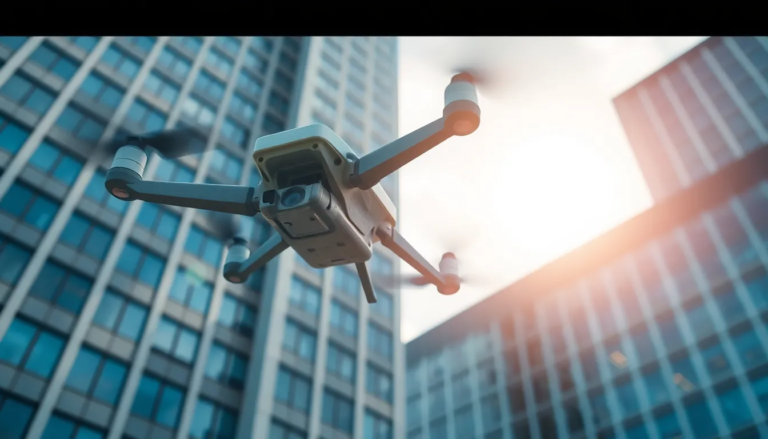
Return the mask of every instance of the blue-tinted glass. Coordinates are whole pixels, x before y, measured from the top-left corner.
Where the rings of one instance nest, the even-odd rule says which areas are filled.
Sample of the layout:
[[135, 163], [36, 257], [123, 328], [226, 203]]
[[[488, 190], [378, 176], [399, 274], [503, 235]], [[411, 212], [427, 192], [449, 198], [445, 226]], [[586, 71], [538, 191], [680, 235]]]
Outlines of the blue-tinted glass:
[[631, 381], [626, 382], [626, 383], [616, 386], [616, 393], [619, 400], [622, 411], [625, 417], [631, 416], [639, 410], [639, 406], [635, 392]]
[[81, 241], [86, 234], [90, 226], [90, 222], [77, 214], [73, 214], [70, 219], [61, 235], [61, 241], [77, 248], [80, 245]]
[[64, 285], [57, 301], [57, 304], [61, 307], [75, 314], [79, 313], [91, 287], [91, 281], [76, 275], [70, 274]]
[[692, 430], [696, 438], [709, 438], [718, 436], [718, 431], [716, 425], [715, 425], [710, 411], [705, 400], [701, 400], [697, 402], [686, 404], [685, 409]]
[[76, 130], [78, 125], [83, 117], [78, 111], [71, 107], [66, 107], [63, 111], [59, 118], [57, 120], [56, 125], [67, 131], [72, 133]]
[[34, 410], [32, 406], [21, 402], [15, 399], [6, 397], [4, 402], [0, 401], [2, 405], [0, 408], [0, 423], [3, 427], [2, 436], [3, 439], [22, 439], [33, 414]]
[[752, 419], [750, 412], [740, 388], [736, 386], [727, 390], [718, 392], [717, 398], [719, 401], [725, 419], [731, 431], [735, 431], [751, 423]]
[[177, 329], [177, 325], [164, 317], [159, 323], [155, 333], [154, 341], [154, 345], [166, 352], [171, 352], [173, 345]]
[[151, 230], [155, 222], [156, 218], [159, 213], [160, 209], [156, 205], [149, 203], [144, 203], [140, 211], [136, 221], [141, 225]]
[[46, 230], [50, 225], [58, 209], [58, 205], [49, 199], [38, 196], [27, 213], [24, 219], [26, 223], [35, 227], [41, 230]]
[[661, 439], [669, 439], [682, 437], [682, 430], [680, 426], [675, 412], [670, 412], [669, 414], [661, 416], [655, 420], [658, 434]]
[[719, 343], [715, 345], [702, 350], [701, 349], [701, 354], [712, 380], [715, 381], [730, 373], [731, 368], [727, 359], [722, 345]]
[[152, 413], [160, 386], [160, 383], [156, 380], [145, 375], [142, 377], [133, 402], [131, 412], [145, 418], [151, 418]]
[[235, 414], [228, 410], [221, 409], [219, 415], [218, 424], [216, 429], [220, 437], [234, 437], [235, 430], [236, 424], [236, 419]]
[[56, 169], [53, 173], [53, 177], [67, 185], [71, 185], [77, 177], [83, 165], [78, 161], [68, 156], [63, 156]]
[[104, 439], [104, 435], [94, 430], [84, 426], [80, 426], [77, 435], [74, 439]]
[[183, 400], [183, 395], [181, 391], [175, 388], [168, 386], [166, 386], [161, 397], [158, 408], [156, 418], [157, 423], [175, 429], [182, 406]]
[[94, 397], [110, 404], [114, 405], [117, 401], [120, 394], [126, 373], [126, 367], [112, 360], [107, 360], [102, 369], [99, 379], [93, 392]]
[[5, 85], [0, 88], [0, 93], [15, 102], [21, 102], [24, 97], [33, 89], [33, 85], [29, 81], [22, 77], [17, 75], [14, 75], [6, 81]]
[[60, 150], [46, 142], [42, 142], [35, 151], [35, 152], [29, 160], [30, 163], [45, 172], [50, 171], [53, 167], [60, 154]]
[[146, 253], [141, 270], [139, 274], [138, 279], [151, 286], [157, 286], [163, 271], [164, 265], [163, 261], [157, 257]]
[[645, 386], [644, 386], [648, 396], [649, 403], [653, 406], [661, 403], [669, 399], [669, 395], [664, 378], [660, 370], [657, 370], [653, 372], [645, 374], [643, 378]]
[[49, 377], [58, 361], [64, 342], [60, 337], [44, 332], [40, 335], [34, 347], [31, 352], [26, 364], [25, 369], [44, 377]]
[[81, 349], [72, 368], [66, 381], [66, 385], [81, 392], [86, 393], [89, 391], [92, 381], [96, 376], [101, 359], [100, 355], [88, 349]]
[[220, 308], [219, 317], [218, 321], [222, 324], [228, 326], [233, 326], [235, 322], [237, 306], [237, 301], [230, 296], [225, 294]]
[[186, 302], [187, 291], [189, 286], [187, 279], [186, 273], [184, 270], [178, 269], [176, 273], [172, 284], [169, 293], [169, 297], [183, 304]]
[[18, 319], [14, 319], [4, 337], [0, 341], [0, 360], [16, 365], [20, 363], [35, 334], [35, 327], [27, 322]]
[[173, 214], [163, 212], [160, 217], [160, 221], [157, 227], [156, 232], [157, 235], [170, 240], [174, 237], [179, 224], [179, 217]]
[[211, 433], [214, 411], [214, 407], [209, 403], [203, 400], [198, 400], [191, 426], [190, 427], [190, 436], [196, 439], [207, 439]]
[[735, 336], [734, 336], [732, 340], [737, 353], [746, 369], [749, 369], [763, 363], [768, 359], [760, 341], [754, 330], [750, 329]]
[[192, 296], [189, 302], [189, 307], [194, 310], [206, 315], [210, 299], [212, 292], [210, 284], [199, 284], [195, 286], [192, 292]]
[[[10, 285], [14, 285], [22, 273], [28, 262], [31, 257], [31, 254], [17, 246], [6, 242], [0, 253], [0, 281], [4, 282]], [[2, 241], [0, 241], [0, 245], [2, 245]]]
[[123, 300], [113, 293], [105, 292], [103, 297], [93, 319], [95, 323], [106, 328], [113, 329], [116, 324], [122, 308]]
[[99, 93], [104, 85], [104, 81], [103, 81], [97, 76], [91, 73], [83, 82], [79, 90], [89, 95], [93, 98]]
[[714, 295], [714, 298], [716, 302], [718, 310], [721, 314], [726, 324], [729, 325], [740, 321], [746, 317], [746, 310], [737, 295], [734, 289], [729, 289], [728, 291]]
[[206, 375], [212, 378], [217, 379], [223, 375], [226, 362], [227, 352], [225, 348], [217, 344], [213, 344], [209, 352], [205, 372], [206, 370]]
[[52, 69], [51, 71], [63, 79], [68, 80], [72, 78], [78, 67], [79, 66], [68, 58], [61, 58]]
[[117, 333], [122, 336], [132, 340], [138, 340], [143, 330], [147, 314], [147, 309], [135, 304], [129, 304], [126, 308], [124, 316], [118, 329]]
[[[0, 148], [5, 150], [12, 154], [16, 153], [21, 147], [27, 139], [29, 135], [29, 131], [20, 127], [13, 123], [9, 122], [0, 115], [0, 142]], [[3, 122], [5, 122], [5, 126], [3, 126]]]
[[70, 438], [75, 429], [76, 425], [72, 422], [56, 415], [50, 417], [42, 436], [42, 439], [51, 439]]
[[176, 349], [175, 356], [179, 359], [191, 363], [193, 362], [197, 350], [198, 336], [193, 332], [183, 328], [180, 332]]
[[42, 268], [41, 273], [35, 281], [30, 291], [34, 295], [50, 302], [54, 302], [54, 296], [59, 288], [63, 285], [67, 274], [63, 268], [58, 265], [50, 263], [46, 263]]
[[682, 358], [672, 362], [671, 366], [673, 374], [673, 381], [677, 387], [683, 393], [687, 393], [695, 389], [699, 384], [699, 380], [688, 357]]
[[206, 244], [205, 251], [203, 255], [203, 260], [213, 266], [218, 266], [220, 260], [221, 260], [223, 248], [222, 244], [218, 241], [212, 238], [208, 238]]
[[200, 249], [204, 239], [204, 235], [200, 230], [195, 227], [190, 229], [185, 245], [185, 250], [190, 253], [194, 254], [198, 253]]
[[33, 196], [32, 191], [23, 186], [14, 183], [8, 190], [5, 195], [0, 201], [0, 209], [7, 212], [16, 217], [20, 217], [26, 207], [30, 202]]
[[99, 39], [98, 37], [86, 36], [81, 36], [77, 37], [70, 37], [75, 43], [78, 46], [87, 52], [89, 52], [98, 43]]
[[141, 250], [134, 245], [127, 243], [125, 246], [117, 264], [118, 269], [126, 273], [131, 275], [135, 274], [140, 259], [142, 255]]
[[696, 335], [696, 338], [700, 339], [714, 331], [714, 326], [704, 303], [699, 303], [699, 304], [685, 311], [693, 333]]
[[85, 253], [101, 261], [105, 256], [112, 242], [113, 234], [100, 226], [94, 226], [88, 239], [88, 241], [83, 249]]
[[647, 439], [648, 435], [644, 425], [642, 423], [636, 426], [628, 428], [626, 432], [626, 439]]
[[118, 106], [122, 99], [123, 93], [115, 88], [110, 86], [105, 89], [102, 93], [100, 98], [100, 102], [104, 105], [110, 108], [114, 109]]
[[35, 89], [32, 93], [27, 99], [24, 105], [24, 107], [30, 110], [39, 114], [45, 113], [53, 102], [55, 97], [50, 93], [41, 89]]
[[282, 402], [288, 402], [290, 394], [290, 387], [291, 375], [285, 370], [281, 368], [278, 373], [277, 382], [275, 388], [275, 399]]
[[27, 41], [29, 37], [23, 36], [0, 36], [0, 44], [8, 48], [12, 51], [16, 50], [20, 47]]

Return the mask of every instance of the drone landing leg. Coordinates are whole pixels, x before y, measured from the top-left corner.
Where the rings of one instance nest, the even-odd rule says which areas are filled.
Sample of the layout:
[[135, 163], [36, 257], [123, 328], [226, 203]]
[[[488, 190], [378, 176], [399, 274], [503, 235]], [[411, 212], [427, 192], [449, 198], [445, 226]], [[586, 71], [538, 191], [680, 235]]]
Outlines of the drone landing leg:
[[376, 303], [377, 299], [374, 291], [371, 277], [365, 262], [360, 263], [355, 264], [359, 277], [361, 281], [366, 299], [368, 303]]
[[225, 278], [236, 283], [242, 283], [254, 272], [261, 268], [278, 255], [290, 246], [285, 242], [279, 234], [275, 233], [263, 244], [247, 259], [238, 266], [236, 270], [231, 270], [224, 274]]

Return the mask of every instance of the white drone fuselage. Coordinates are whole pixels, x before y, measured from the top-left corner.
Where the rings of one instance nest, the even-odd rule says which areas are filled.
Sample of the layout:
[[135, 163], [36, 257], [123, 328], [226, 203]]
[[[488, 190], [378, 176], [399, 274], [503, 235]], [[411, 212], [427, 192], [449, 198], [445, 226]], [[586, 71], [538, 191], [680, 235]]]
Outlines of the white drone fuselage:
[[383, 226], [396, 227], [397, 209], [380, 183], [364, 190], [350, 184], [349, 177], [358, 158], [350, 146], [325, 125], [314, 124], [258, 138], [254, 146], [253, 159], [262, 179], [256, 191], [261, 214], [294, 250], [313, 267], [320, 268], [364, 262], [371, 258], [373, 244], [378, 241], [376, 229]]

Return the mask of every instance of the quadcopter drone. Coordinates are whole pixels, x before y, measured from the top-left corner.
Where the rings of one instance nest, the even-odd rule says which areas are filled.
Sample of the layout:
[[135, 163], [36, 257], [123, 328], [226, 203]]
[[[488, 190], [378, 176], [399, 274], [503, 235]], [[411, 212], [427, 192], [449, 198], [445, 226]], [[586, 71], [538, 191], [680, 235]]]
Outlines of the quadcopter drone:
[[105, 187], [113, 196], [125, 201], [135, 200], [251, 217], [261, 214], [276, 232], [253, 252], [248, 248], [247, 234], [240, 231], [231, 236], [222, 275], [231, 283], [243, 283], [252, 274], [290, 246], [311, 266], [319, 269], [355, 263], [368, 304], [376, 302], [371, 275], [366, 263], [373, 255], [373, 243], [380, 242], [421, 274], [415, 283], [435, 285], [440, 294], [451, 295], [459, 291], [458, 263], [453, 253], [444, 253], [437, 270], [405, 240], [395, 227], [397, 214], [395, 206], [380, 184], [381, 180], [452, 136], [465, 136], [474, 132], [480, 124], [480, 112], [473, 74], [461, 73], [454, 76], [445, 91], [445, 103], [442, 117], [359, 158], [347, 144], [326, 125], [315, 124], [261, 137], [254, 142], [253, 159], [262, 179], [257, 187], [229, 185], [144, 181], [142, 177], [151, 148], [170, 159], [203, 151], [194, 150], [181, 130], [129, 137], [113, 147], [115, 152], [112, 164], [106, 175]]

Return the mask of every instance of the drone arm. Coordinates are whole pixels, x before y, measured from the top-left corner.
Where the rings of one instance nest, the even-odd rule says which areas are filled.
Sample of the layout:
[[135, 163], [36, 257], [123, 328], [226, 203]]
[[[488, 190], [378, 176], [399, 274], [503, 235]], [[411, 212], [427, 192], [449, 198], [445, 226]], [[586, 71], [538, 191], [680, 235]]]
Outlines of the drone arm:
[[350, 176], [350, 182], [353, 186], [363, 189], [369, 189], [378, 183], [384, 178], [454, 135], [452, 131], [446, 129], [444, 118], [440, 118], [376, 150], [372, 151], [355, 161], [353, 172]]
[[138, 181], [125, 185], [131, 200], [136, 199], [148, 202], [214, 211], [247, 216], [255, 216], [258, 212], [258, 200], [254, 198], [255, 188], [243, 186], [229, 185], [182, 183], [151, 181]]
[[244, 261], [235, 267], [231, 268], [225, 267], [225, 278], [241, 282], [253, 273], [261, 268], [289, 247], [288, 243], [285, 242], [280, 234], [275, 233]]
[[359, 277], [361, 281], [365, 296], [368, 303], [376, 303], [377, 299], [373, 287], [373, 283], [367, 266], [365, 262], [355, 264]]
[[387, 227], [388, 228], [378, 229], [377, 233], [383, 245], [389, 249], [416, 270], [424, 277], [424, 284], [434, 284], [440, 289], [444, 287], [446, 283], [441, 273], [424, 258], [411, 244], [407, 242], [399, 232], [393, 228]]

